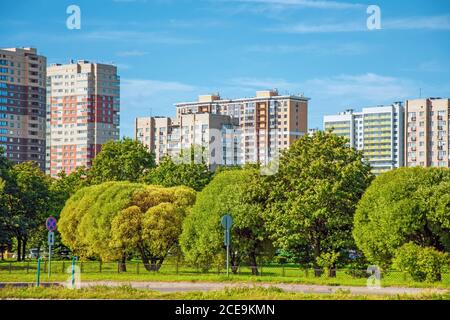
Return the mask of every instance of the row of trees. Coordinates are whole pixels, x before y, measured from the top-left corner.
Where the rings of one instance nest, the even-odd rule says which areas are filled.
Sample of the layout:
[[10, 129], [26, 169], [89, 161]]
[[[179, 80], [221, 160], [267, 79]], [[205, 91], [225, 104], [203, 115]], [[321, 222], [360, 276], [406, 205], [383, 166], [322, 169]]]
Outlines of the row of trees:
[[257, 258], [258, 254], [270, 255], [274, 248], [288, 252], [295, 257], [295, 261], [304, 264], [312, 264], [320, 275], [321, 267], [327, 265], [331, 269], [336, 265], [338, 252], [344, 261], [350, 257], [344, 253], [356, 249], [352, 236], [353, 218], [357, 203], [373, 179], [369, 166], [362, 161], [362, 154], [346, 146], [346, 140], [330, 133], [318, 133], [312, 137], [304, 136], [281, 155], [277, 174], [263, 177], [258, 169], [237, 170], [221, 172], [213, 180], [199, 195], [190, 215], [186, 219], [181, 240], [182, 249], [188, 261], [206, 267], [222, 258], [223, 231], [218, 222], [224, 213], [230, 213], [235, 221], [232, 234], [231, 261], [235, 270], [243, 259], [253, 267], [253, 273], [258, 275]]
[[[51, 215], [59, 218], [60, 213], [69, 197], [84, 187], [95, 185], [110, 181], [125, 181], [155, 184], [168, 187], [172, 186], [185, 185], [189, 186], [196, 190], [201, 190], [211, 179], [213, 174], [208, 170], [208, 166], [203, 163], [198, 164], [193, 161], [177, 165], [169, 158], [164, 159], [159, 166], [155, 166], [154, 155], [141, 143], [126, 138], [117, 142], [112, 141], [105, 144], [93, 162], [93, 166], [89, 170], [81, 166], [69, 175], [62, 171], [56, 180], [44, 174], [34, 162], [25, 162], [14, 166], [3, 154], [0, 149], [0, 255], [4, 258], [3, 252], [14, 249], [17, 253], [17, 260], [25, 260], [27, 253], [27, 248], [42, 248], [46, 242], [46, 231], [44, 225], [46, 218]], [[57, 249], [64, 248], [57, 237]], [[193, 153], [190, 149], [186, 154]]]
[[[223, 231], [220, 225], [220, 217], [227, 212], [233, 216], [231, 261], [235, 272], [241, 262], [251, 265], [254, 274], [258, 274], [259, 259], [284, 255], [296, 262], [315, 267], [318, 276], [326, 269], [331, 277], [337, 265], [354, 265], [358, 268], [366, 268], [369, 263], [376, 264], [385, 269], [393, 266], [409, 272], [418, 280], [439, 280], [440, 274], [448, 261], [450, 221], [450, 173], [448, 169], [404, 168], [390, 171], [375, 179], [360, 152], [348, 147], [345, 139], [327, 132], [319, 132], [312, 136], [302, 137], [281, 154], [276, 174], [266, 176], [261, 174], [262, 170], [257, 165], [234, 168], [221, 168], [212, 174], [205, 163], [197, 164], [193, 148], [182, 154], [183, 162], [166, 158], [156, 167], [153, 156], [138, 142], [127, 139], [105, 144], [90, 170], [80, 169], [68, 176], [62, 174], [60, 180], [48, 180], [49, 192], [57, 188], [58, 192], [46, 198], [46, 194], [27, 197], [37, 208], [40, 201], [57, 209], [69, 197], [60, 220], [60, 228], [64, 243], [80, 256], [125, 262], [127, 258], [136, 255], [142, 258], [149, 270], [157, 270], [168, 254], [182, 253], [185, 260], [206, 269], [224, 260]], [[12, 213], [8, 200], [12, 194], [21, 195], [11, 188], [16, 184], [9, 182], [7, 173], [15, 171], [5, 162], [0, 188], [1, 192], [0, 212]], [[11, 174], [11, 181], [32, 181], [25, 175]], [[44, 218], [48, 213], [48, 207], [42, 208]], [[31, 186], [26, 190], [34, 190], [38, 186]], [[8, 222], [2, 228], [15, 225]], [[50, 179], [41, 174], [42, 179]]]
[[278, 172], [271, 176], [261, 176], [257, 170], [249, 170], [222, 172], [198, 195], [197, 201], [185, 222], [181, 242], [182, 248], [187, 260], [206, 267], [223, 257], [222, 230], [218, 223], [220, 215], [226, 212], [231, 213], [236, 222], [233, 229], [231, 262], [236, 268], [245, 256], [254, 273], [258, 273], [255, 255], [267, 252], [271, 247], [288, 254], [298, 263], [314, 266], [317, 276], [327, 269], [329, 276], [334, 276], [336, 265], [365, 269], [370, 264], [375, 264], [385, 270], [395, 268], [409, 272], [416, 281], [439, 281], [449, 264], [450, 238], [450, 170], [445, 168], [402, 168], [390, 171], [376, 178], [371, 174], [369, 166], [362, 161], [362, 154], [346, 146], [347, 140], [328, 133], [317, 133], [312, 137], [304, 136], [281, 155]]
[[97, 258], [103, 260], [119, 260], [121, 268], [126, 271], [126, 259], [138, 254], [144, 263], [147, 270], [158, 270], [169, 253], [177, 250], [178, 237], [181, 233], [182, 222], [187, 213], [186, 209], [195, 202], [195, 191], [187, 187], [177, 187], [167, 188], [128, 182], [108, 182], [82, 189], [70, 198], [62, 212], [59, 224], [59, 230], [63, 241], [74, 253], [82, 258]]

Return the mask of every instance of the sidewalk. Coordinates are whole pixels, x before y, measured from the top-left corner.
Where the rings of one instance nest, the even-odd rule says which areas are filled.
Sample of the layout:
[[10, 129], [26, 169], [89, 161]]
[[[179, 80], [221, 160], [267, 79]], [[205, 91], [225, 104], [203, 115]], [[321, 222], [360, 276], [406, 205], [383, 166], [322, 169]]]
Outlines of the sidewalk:
[[[279, 288], [287, 292], [305, 293], [312, 294], [330, 294], [339, 291], [348, 292], [356, 295], [389, 295], [408, 294], [415, 295], [423, 293], [438, 293], [442, 294], [450, 291], [445, 289], [427, 288], [386, 287], [378, 288], [374, 288], [351, 286], [339, 286], [319, 285], [297, 284], [273, 283], [266, 283], [234, 282], [232, 283], [220, 282], [134, 282], [124, 281], [122, 282], [114, 281], [90, 281], [81, 283], [81, 288], [86, 288], [94, 286], [109, 286], [113, 287], [129, 285], [133, 288], [153, 290], [163, 292], [211, 291], [222, 290], [226, 288], [246, 287], [250, 288], [255, 287], [262, 287], [266, 288], [273, 287]], [[34, 283], [17, 282], [15, 283], [0, 283], [0, 288], [8, 285], [20, 287], [33, 286]], [[64, 282], [53, 282], [51, 283], [41, 283], [42, 286], [65, 286]]]

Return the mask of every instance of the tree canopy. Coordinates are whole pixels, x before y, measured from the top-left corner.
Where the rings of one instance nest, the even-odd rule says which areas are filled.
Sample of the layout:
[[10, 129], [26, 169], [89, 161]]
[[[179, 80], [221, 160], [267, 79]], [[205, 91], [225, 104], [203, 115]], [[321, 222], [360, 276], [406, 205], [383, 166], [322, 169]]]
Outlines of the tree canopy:
[[97, 257], [105, 261], [119, 260], [125, 263], [126, 259], [130, 254], [139, 253], [146, 266], [150, 260], [154, 268], [158, 268], [171, 249], [177, 244], [178, 237], [181, 232], [181, 224], [187, 212], [187, 208], [192, 205], [195, 200], [195, 191], [186, 187], [166, 188], [128, 182], [109, 182], [81, 189], [68, 200], [61, 214], [59, 229], [63, 243], [82, 258]]
[[357, 245], [364, 253], [370, 262], [375, 263], [385, 268], [389, 267], [397, 249], [410, 242], [423, 247], [432, 247], [440, 251], [450, 251], [450, 169], [417, 168], [402, 168], [387, 172], [377, 177], [362, 198], [358, 205], [354, 220], [354, 227], [353, 234]]
[[147, 147], [138, 141], [127, 138], [119, 141], [110, 141], [104, 144], [100, 152], [95, 158], [91, 168], [88, 173], [88, 179], [93, 184], [97, 184], [109, 181], [123, 181], [138, 182], [147, 170], [155, 166], [154, 155], [148, 151]]
[[197, 191], [201, 191], [211, 180], [213, 173], [209, 169], [207, 164], [203, 163], [195, 163], [193, 160], [186, 163], [175, 163], [171, 158], [167, 156], [158, 165], [158, 166], [148, 171], [143, 180], [146, 184], [160, 185], [166, 187], [180, 186], [182, 185], [190, 187]]
[[219, 172], [211, 182], [199, 193], [191, 214], [187, 218], [184, 223], [180, 242], [186, 260], [202, 268], [207, 269], [215, 263], [222, 263], [224, 254], [224, 232], [220, 222], [223, 215], [228, 213], [233, 217], [233, 223], [231, 237], [231, 262], [235, 271], [240, 262], [246, 262], [253, 266], [253, 273], [258, 274], [256, 256], [269, 247], [266, 240], [267, 236], [262, 215], [264, 202], [261, 198], [264, 190], [259, 189], [259, 175], [257, 170], [232, 170]]
[[363, 162], [361, 153], [347, 146], [347, 140], [327, 132], [319, 132], [311, 136], [305, 135], [295, 142], [281, 154], [278, 173], [267, 178], [268, 187], [270, 191], [266, 213], [267, 226], [276, 244], [279, 248], [293, 252], [304, 262], [311, 262], [317, 267], [317, 263], [322, 254], [332, 252], [338, 252], [344, 249], [354, 247], [351, 232], [356, 205], [373, 178], [368, 164]]
[[51, 212], [53, 201], [53, 194], [51, 191], [52, 180], [42, 172], [37, 164], [33, 162], [23, 162], [12, 167], [9, 173], [10, 177], [9, 190], [5, 192], [4, 196], [7, 202], [7, 207], [6, 224], [8, 231], [17, 241], [17, 260], [25, 260], [27, 242], [33, 238], [42, 239], [45, 220]]

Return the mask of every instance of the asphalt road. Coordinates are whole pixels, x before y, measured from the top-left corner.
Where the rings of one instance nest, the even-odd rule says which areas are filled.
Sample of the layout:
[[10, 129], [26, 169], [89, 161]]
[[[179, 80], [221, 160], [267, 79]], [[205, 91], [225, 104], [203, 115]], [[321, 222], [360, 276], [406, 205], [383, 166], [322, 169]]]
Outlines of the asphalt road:
[[[335, 286], [319, 285], [297, 284], [269, 283], [261, 283], [235, 282], [231, 283], [223, 282], [135, 282], [93, 281], [91, 282], [82, 282], [80, 287], [85, 288], [93, 286], [109, 286], [114, 287], [124, 285], [130, 285], [134, 288], [153, 290], [163, 292], [177, 292], [200, 291], [207, 291], [222, 290], [226, 288], [246, 287], [250, 288], [255, 287], [265, 287], [263, 288], [275, 287], [279, 288], [287, 292], [291, 292], [317, 294], [329, 294], [338, 291], [344, 291], [352, 294], [365, 295], [386, 295], [409, 294], [414, 295], [424, 293], [444, 293], [450, 291], [442, 289], [416, 288], [392, 287], [373, 288], [350, 286]], [[0, 283], [0, 289], [7, 284], [15, 286], [29, 286], [33, 283]], [[60, 286], [64, 285], [64, 283], [53, 282], [55, 283], [42, 283], [42, 285], [49, 286], [53, 285]]]

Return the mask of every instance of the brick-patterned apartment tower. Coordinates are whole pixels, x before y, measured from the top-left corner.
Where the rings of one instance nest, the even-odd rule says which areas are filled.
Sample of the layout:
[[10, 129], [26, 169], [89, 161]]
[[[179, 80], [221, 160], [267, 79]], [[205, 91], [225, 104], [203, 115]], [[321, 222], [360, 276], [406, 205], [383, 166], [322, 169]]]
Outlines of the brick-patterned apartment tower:
[[221, 99], [219, 95], [208, 95], [200, 96], [197, 102], [176, 103], [176, 117], [187, 114], [208, 113], [225, 115], [237, 120], [241, 134], [240, 145], [240, 160], [238, 164], [259, 163], [266, 166], [278, 155], [281, 150], [286, 149], [303, 135], [307, 134], [308, 103], [310, 99], [300, 95], [280, 95], [277, 90], [256, 91], [256, 97], [236, 99]]
[[0, 50], [0, 145], [4, 150], [5, 156], [15, 164], [27, 161], [34, 161], [39, 164], [41, 169], [45, 171], [45, 153], [46, 87], [46, 57], [37, 54], [36, 48], [9, 48]]
[[120, 84], [120, 79], [117, 73], [117, 66], [101, 64], [82, 60], [63, 65], [58, 64], [47, 67], [47, 162], [46, 169], [47, 173], [54, 177], [63, 170], [68, 174], [81, 166], [90, 167], [94, 158], [99, 152], [103, 144], [110, 140], [119, 140]]

